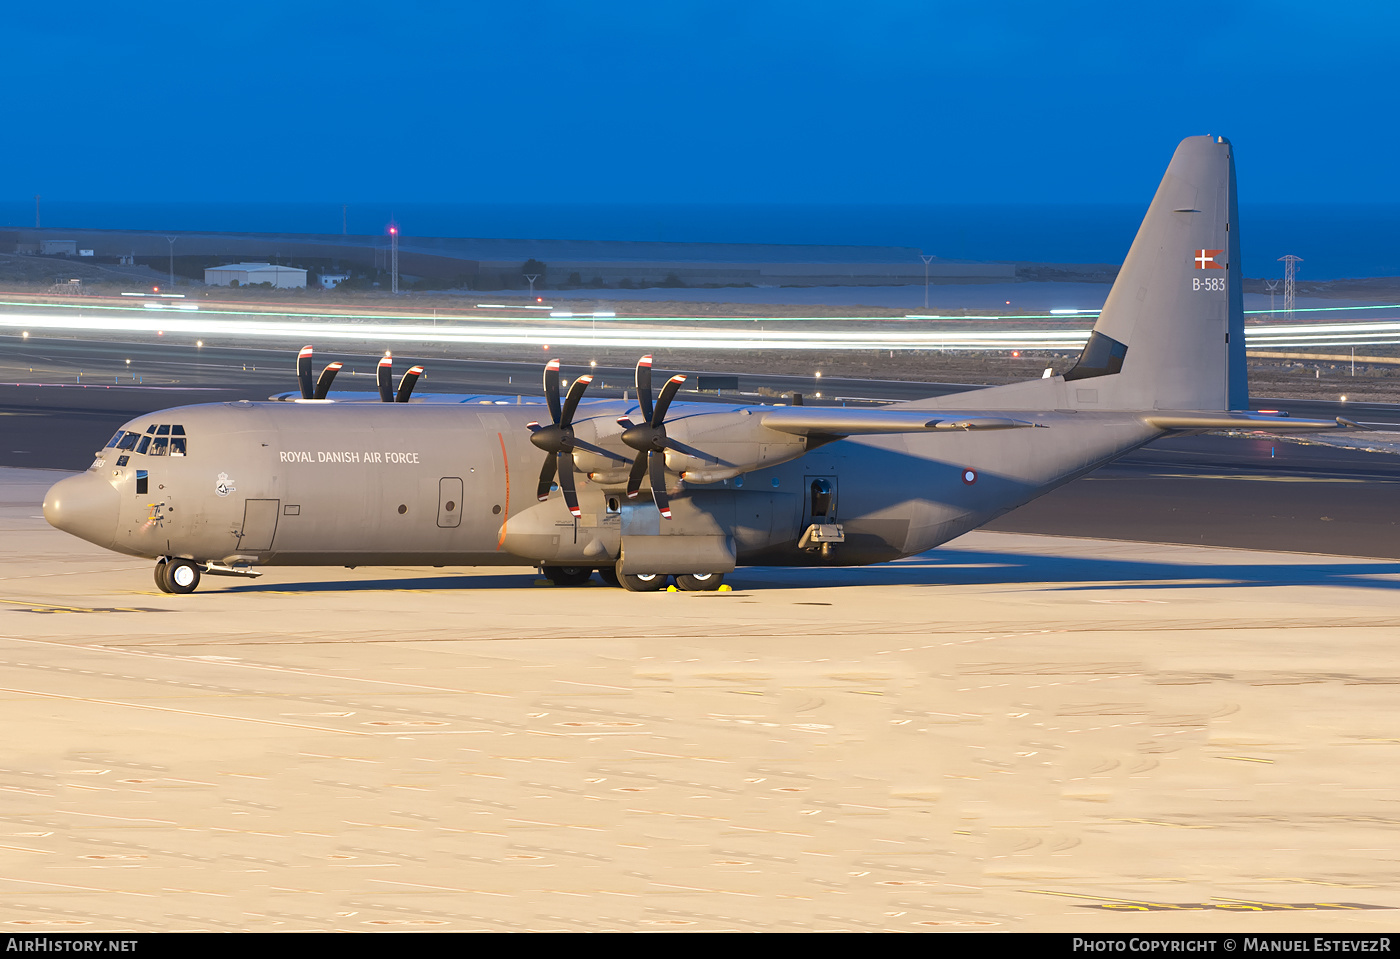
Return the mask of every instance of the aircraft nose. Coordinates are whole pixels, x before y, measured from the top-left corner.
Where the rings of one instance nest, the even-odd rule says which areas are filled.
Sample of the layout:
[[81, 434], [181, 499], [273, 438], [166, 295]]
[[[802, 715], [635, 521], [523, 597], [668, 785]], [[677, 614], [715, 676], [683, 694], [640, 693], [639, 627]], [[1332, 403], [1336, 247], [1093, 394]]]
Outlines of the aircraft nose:
[[120, 495], [108, 482], [90, 473], [64, 479], [49, 489], [43, 504], [43, 512], [47, 521], [54, 527], [109, 549], [114, 542], [119, 515]]

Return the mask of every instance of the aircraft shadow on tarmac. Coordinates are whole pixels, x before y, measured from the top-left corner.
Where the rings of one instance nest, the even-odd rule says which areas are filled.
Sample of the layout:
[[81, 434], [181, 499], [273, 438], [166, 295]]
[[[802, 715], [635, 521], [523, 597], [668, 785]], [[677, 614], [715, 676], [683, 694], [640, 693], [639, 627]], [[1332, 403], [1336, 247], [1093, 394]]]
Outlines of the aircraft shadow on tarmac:
[[[1400, 562], [1342, 560], [1337, 562], [1208, 564], [1159, 562], [964, 550], [947, 550], [928, 553], [902, 561], [866, 567], [789, 568], [779, 567], [746, 567], [725, 578], [737, 592], [789, 589], [825, 589], [876, 586], [954, 587], [962, 586], [1033, 585], [1055, 590], [1105, 591], [1139, 589], [1307, 586], [1344, 586], [1388, 590], [1400, 589]], [[354, 581], [304, 582], [268, 582], [233, 586], [228, 592], [339, 592], [414, 591], [437, 592], [527, 588], [539, 582], [538, 573], [417, 576]], [[603, 588], [596, 576], [588, 588]]]

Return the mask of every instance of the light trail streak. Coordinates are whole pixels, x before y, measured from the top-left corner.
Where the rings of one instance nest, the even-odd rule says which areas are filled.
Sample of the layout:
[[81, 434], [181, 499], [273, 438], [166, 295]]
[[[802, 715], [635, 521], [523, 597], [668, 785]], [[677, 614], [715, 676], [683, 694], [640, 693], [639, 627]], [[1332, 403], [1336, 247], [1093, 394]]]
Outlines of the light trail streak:
[[[863, 327], [856, 330], [793, 328], [791, 322], [831, 318], [688, 318], [632, 317], [595, 328], [589, 323], [538, 323], [535, 317], [453, 317], [451, 325], [430, 325], [431, 316], [409, 313], [400, 315], [273, 312], [203, 308], [196, 314], [186, 311], [156, 311], [132, 305], [19, 303], [0, 301], [0, 329], [118, 334], [165, 334], [177, 337], [248, 337], [447, 344], [647, 349], [676, 348], [732, 350], [883, 351], [1015, 350], [1076, 351], [1083, 347], [1090, 330], [1053, 327], [1026, 329], [919, 329], [893, 317], [842, 317]], [[1251, 326], [1244, 331], [1248, 348], [1400, 344], [1399, 317], [1371, 321]], [[983, 323], [1013, 319], [1057, 319], [1048, 316], [977, 317]], [[1337, 311], [1387, 309], [1400, 313], [1400, 304], [1341, 308]], [[762, 325], [781, 320], [784, 324], [776, 330]], [[969, 317], [939, 317], [969, 322]]]

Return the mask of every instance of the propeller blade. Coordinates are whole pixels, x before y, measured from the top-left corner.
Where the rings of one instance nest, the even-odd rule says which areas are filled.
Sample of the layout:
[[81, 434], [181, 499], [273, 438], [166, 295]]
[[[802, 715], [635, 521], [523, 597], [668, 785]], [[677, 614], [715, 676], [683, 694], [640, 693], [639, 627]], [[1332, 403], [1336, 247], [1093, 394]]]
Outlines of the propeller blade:
[[651, 372], [653, 359], [652, 355], [645, 355], [639, 360], [636, 370], [636, 384], [643, 422], [652, 423], [652, 405]]
[[312, 360], [313, 350], [312, 346], [308, 345], [300, 350], [296, 364], [296, 372], [302, 399], [313, 399], [312, 378]]
[[388, 353], [379, 360], [377, 371], [377, 384], [381, 402], [393, 402], [393, 394], [391, 381], [392, 377], [392, 358]]
[[574, 482], [574, 466], [571, 455], [563, 452], [556, 454], [558, 462], [558, 483], [568, 509], [574, 517], [581, 517], [581, 512]]
[[541, 471], [537, 492], [538, 500], [542, 502], [547, 501], [556, 470], [556, 457], [547, 457]]
[[627, 481], [627, 496], [632, 499], [639, 494], [642, 481], [647, 469], [647, 453], [638, 453], [634, 462]]
[[650, 471], [651, 485], [654, 501], [662, 517], [668, 520], [672, 518], [665, 482], [665, 457], [664, 452], [653, 450], [647, 454], [650, 465]]
[[401, 379], [395, 399], [396, 403], [407, 403], [418, 380], [423, 374], [424, 370], [422, 366], [415, 365], [408, 370]]
[[336, 375], [343, 366], [342, 362], [332, 362], [325, 367], [316, 383], [313, 399], [326, 399]]
[[585, 375], [576, 379], [570, 386], [566, 396], [559, 425], [566, 429], [571, 426], [573, 416], [586, 389], [592, 380], [592, 375]]
[[560, 386], [560, 362], [557, 358], [547, 362], [544, 373], [544, 388], [552, 419], [557, 426], [561, 421]]
[[669, 406], [679, 389], [686, 379], [685, 375], [677, 375], [670, 378], [662, 389], [656, 405], [653, 418], [650, 422], [652, 426], [657, 427], [663, 423], [665, 414]]

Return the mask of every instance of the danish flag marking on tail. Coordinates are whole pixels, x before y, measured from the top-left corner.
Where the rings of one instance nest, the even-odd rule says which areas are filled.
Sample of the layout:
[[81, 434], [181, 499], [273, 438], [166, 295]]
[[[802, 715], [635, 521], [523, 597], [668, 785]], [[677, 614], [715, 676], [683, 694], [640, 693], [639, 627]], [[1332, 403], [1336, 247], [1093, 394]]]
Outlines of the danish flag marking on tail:
[[1216, 262], [1215, 257], [1224, 251], [1221, 249], [1197, 249], [1193, 258], [1197, 269], [1225, 269], [1224, 265]]

